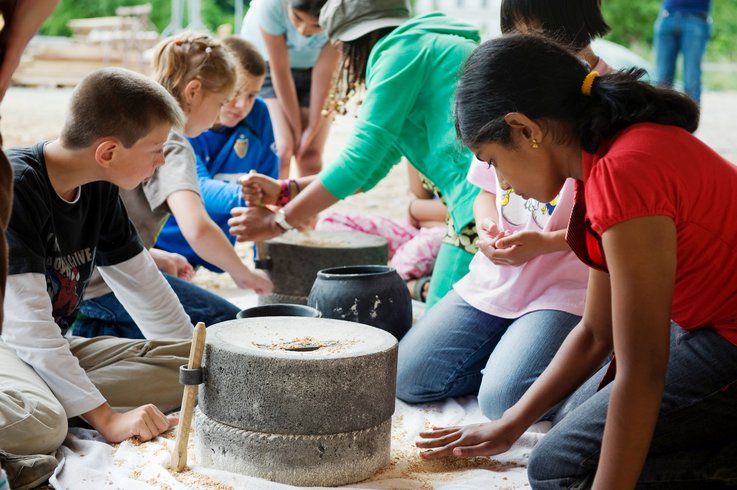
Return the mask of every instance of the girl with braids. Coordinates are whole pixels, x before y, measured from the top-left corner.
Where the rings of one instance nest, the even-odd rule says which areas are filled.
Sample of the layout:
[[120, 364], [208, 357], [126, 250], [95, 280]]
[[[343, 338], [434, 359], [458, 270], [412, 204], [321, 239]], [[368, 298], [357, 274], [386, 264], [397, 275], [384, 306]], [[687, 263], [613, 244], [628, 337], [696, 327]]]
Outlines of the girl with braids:
[[451, 103], [459, 69], [479, 41], [479, 33], [473, 28], [439, 13], [409, 19], [409, 3], [405, 0], [328, 0], [321, 12], [320, 22], [332, 42], [340, 42], [342, 53], [336, 92], [331, 100], [336, 108], [358, 87], [363, 88], [362, 103], [352, 135], [337, 160], [323, 170], [318, 177], [275, 214], [263, 208], [234, 209], [230, 232], [242, 240], [267, 239], [303, 223], [320, 211], [359, 190], [368, 191], [378, 183], [403, 156], [437, 188], [449, 211], [447, 236], [440, 249], [431, 280], [427, 302], [429, 307], [447, 292], [468, 270], [468, 264], [476, 251], [472, 204], [479, 190], [464, 179], [473, 156], [457, 140], [452, 126]]
[[[584, 315], [544, 372], [516, 404], [507, 410], [499, 420], [465, 427], [437, 428], [421, 433], [417, 444], [426, 459], [500, 454], [548, 410], [571, 393], [552, 429], [531, 452], [528, 473], [532, 488], [632, 488], [637, 485], [664, 488], [711, 488], [737, 482], [737, 416], [737, 283], [733, 278], [737, 265], [737, 224], [714, 211], [714, 203], [728, 210], [736, 206], [737, 169], [692, 135], [700, 119], [697, 106], [684, 95], [640, 82], [641, 70], [598, 75], [563, 47], [537, 36], [513, 35], [486, 42], [469, 58], [458, 86], [455, 105], [456, 126], [460, 139], [519, 193], [546, 202], [556, 195], [569, 177], [576, 180], [576, 197], [567, 232], [569, 245], [590, 270]], [[598, 370], [613, 352], [615, 357]]]
[[[204, 206], [198, 182], [195, 153], [185, 137], [196, 137], [214, 125], [222, 107], [234, 96], [237, 80], [236, 62], [232, 54], [221, 42], [203, 34], [183, 33], [158, 44], [154, 56], [154, 76], [178, 101], [186, 116], [184, 128], [172, 130], [163, 149], [166, 164], [155, 170], [151, 177], [131, 191], [120, 191], [127, 211], [142, 240], [177, 295], [193, 323], [202, 321], [209, 325], [235, 318], [239, 308], [224, 299], [190, 283], [193, 268], [182, 255], [152, 248], [163, 225], [170, 215], [174, 217], [184, 237], [198, 256], [209, 263], [229, 273], [238, 287], [254, 289], [259, 295], [271, 292], [271, 283], [262, 271], [252, 271], [242, 262], [225, 234], [208, 214]], [[80, 314], [74, 325], [74, 334], [89, 337], [108, 335], [131, 338], [143, 338], [143, 333], [99, 276], [92, 279], [80, 307]]]
[[268, 64], [267, 75], [260, 94], [267, 104], [274, 128], [280, 165], [280, 177], [285, 178], [289, 177], [291, 161], [294, 156], [298, 175], [302, 176], [316, 174], [322, 167], [322, 153], [329, 132], [330, 118], [321, 115], [338, 58], [338, 51], [329, 43], [318, 22], [321, 8], [326, 0], [254, 0], [244, 19], [241, 35], [256, 45]]

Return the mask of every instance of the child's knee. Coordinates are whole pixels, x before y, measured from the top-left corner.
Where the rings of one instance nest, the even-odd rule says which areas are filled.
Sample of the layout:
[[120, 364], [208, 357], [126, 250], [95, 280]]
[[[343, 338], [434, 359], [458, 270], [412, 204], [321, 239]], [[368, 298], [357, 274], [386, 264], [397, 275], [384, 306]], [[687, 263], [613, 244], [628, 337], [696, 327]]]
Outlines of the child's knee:
[[413, 359], [403, 359], [400, 354], [398, 361], [397, 371], [396, 396], [401, 400], [410, 403], [418, 403], [426, 401], [419, 389], [419, 383], [421, 375], [420, 367], [415, 363]]
[[301, 154], [297, 162], [297, 165], [302, 175], [310, 175], [318, 173], [322, 168], [322, 153], [313, 149], [308, 149]]
[[480, 407], [484, 416], [492, 420], [496, 420], [501, 418], [506, 410], [516, 403], [519, 399], [520, 395], [516, 389], [506, 383], [489, 383], [485, 379], [482, 384], [478, 395], [478, 399]]
[[0, 429], [1, 448], [11, 453], [22, 454], [46, 454], [54, 451], [62, 444], [66, 436], [68, 428], [67, 415], [58, 400], [37, 398], [17, 390], [7, 389], [0, 392], [0, 418], [6, 422]]
[[289, 138], [282, 138], [276, 143], [276, 147], [278, 158], [282, 161], [286, 159], [291, 159], [294, 152], [294, 146], [293, 141]]
[[399, 399], [408, 403], [421, 403], [435, 401], [439, 399], [445, 398], [444, 391], [437, 381], [433, 379], [432, 375], [428, 376], [427, 364], [424, 360], [412, 359], [402, 360], [401, 353], [397, 369], [397, 380], [396, 395]]

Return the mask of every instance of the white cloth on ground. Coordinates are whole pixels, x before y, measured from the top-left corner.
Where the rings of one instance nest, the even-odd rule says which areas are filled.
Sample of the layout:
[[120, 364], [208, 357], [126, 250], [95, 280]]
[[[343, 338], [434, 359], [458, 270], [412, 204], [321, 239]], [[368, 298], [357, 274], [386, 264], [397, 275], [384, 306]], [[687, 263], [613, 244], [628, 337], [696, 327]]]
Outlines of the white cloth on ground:
[[[419, 432], [434, 425], [445, 426], [480, 422], [486, 420], [481, 413], [475, 397], [464, 397], [431, 404], [411, 405], [398, 401], [393, 419], [392, 436], [392, 462], [369, 480], [346, 486], [346, 488], [391, 490], [424, 488], [447, 489], [487, 489], [494, 488], [515, 489], [529, 487], [526, 472], [528, 455], [548, 426], [544, 423], [538, 424], [525, 434], [508, 452], [493, 458], [477, 458], [473, 460], [439, 461], [423, 461], [413, 443]], [[189, 470], [179, 474], [169, 472], [170, 451], [175, 442], [175, 432], [171, 431], [147, 443], [137, 444], [127, 441], [115, 446], [108, 445], [95, 431], [73, 428], [56, 455], [61, 462], [50, 482], [56, 489], [73, 488], [77, 490], [97, 490], [101, 488], [149, 489], [166, 487], [175, 490], [198, 488], [227, 488], [257, 490], [282, 490], [296, 488], [291, 486], [223, 471], [204, 468], [195, 461], [191, 438], [189, 448]]]

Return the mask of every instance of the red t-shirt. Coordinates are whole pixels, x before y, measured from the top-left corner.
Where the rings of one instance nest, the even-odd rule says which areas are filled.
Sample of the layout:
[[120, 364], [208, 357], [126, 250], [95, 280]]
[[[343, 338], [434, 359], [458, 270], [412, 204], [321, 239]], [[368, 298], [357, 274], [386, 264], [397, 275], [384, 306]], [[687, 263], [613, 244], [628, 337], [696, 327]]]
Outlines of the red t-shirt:
[[671, 217], [675, 221], [677, 232], [677, 264], [671, 318], [686, 330], [710, 327], [737, 346], [737, 219], [730, 218], [730, 212], [737, 209], [737, 167], [724, 159], [697, 138], [680, 128], [641, 122], [626, 129], [600, 147], [596, 154], [583, 153], [583, 186], [579, 183], [577, 204], [574, 208], [568, 233], [572, 248], [589, 265], [606, 270], [606, 262], [599, 237], [610, 227], [630, 219], [654, 215]]

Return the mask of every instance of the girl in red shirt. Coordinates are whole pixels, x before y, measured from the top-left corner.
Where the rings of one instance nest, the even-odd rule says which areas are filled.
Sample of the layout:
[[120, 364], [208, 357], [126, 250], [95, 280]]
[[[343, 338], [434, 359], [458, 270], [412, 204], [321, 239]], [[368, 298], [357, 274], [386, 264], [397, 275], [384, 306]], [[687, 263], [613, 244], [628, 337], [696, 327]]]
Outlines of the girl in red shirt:
[[528, 471], [532, 488], [630, 488], [641, 485], [675, 488], [705, 488], [737, 482], [737, 322], [737, 221], [726, 219], [725, 210], [737, 208], [737, 169], [691, 134], [698, 126], [699, 108], [683, 94], [641, 83], [641, 69], [599, 76], [563, 47], [538, 36], [512, 35], [484, 43], [470, 56], [458, 85], [455, 104], [456, 127], [461, 140], [520, 195], [546, 202], [558, 194], [566, 178], [577, 178], [577, 196], [566, 237], [574, 252], [591, 267], [584, 315], [538, 380], [499, 420], [466, 427], [438, 428], [422, 433], [418, 445], [427, 459], [498, 454], [507, 450], [520, 435], [545, 412], [572, 393], [549, 432], [531, 454]]

